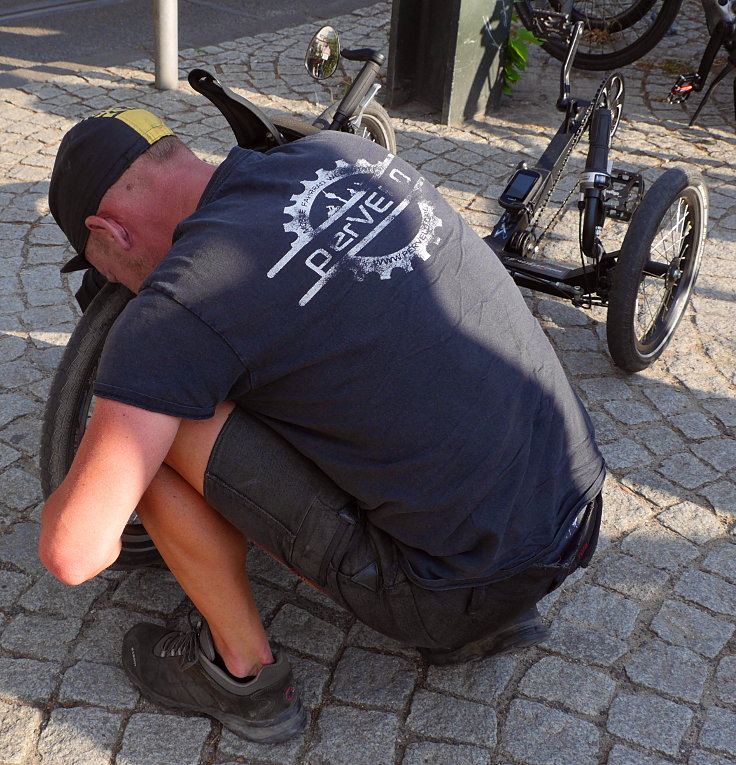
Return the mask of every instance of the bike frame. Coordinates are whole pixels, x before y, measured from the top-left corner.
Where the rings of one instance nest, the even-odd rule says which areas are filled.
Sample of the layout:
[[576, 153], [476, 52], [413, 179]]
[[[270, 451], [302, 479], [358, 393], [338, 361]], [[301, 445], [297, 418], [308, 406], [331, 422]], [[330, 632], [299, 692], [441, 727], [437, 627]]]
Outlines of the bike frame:
[[[542, 20], [559, 28], [560, 19], [568, 32], [569, 48], [560, 77], [560, 95], [556, 107], [565, 114], [561, 125], [538, 161], [531, 167], [521, 163], [499, 200], [506, 209], [485, 241], [498, 257], [518, 285], [558, 297], [569, 299], [577, 306], [607, 305], [608, 272], [615, 264], [620, 251], [606, 253], [599, 237], [605, 216], [627, 221], [633, 212], [629, 200], [631, 190], [635, 188], [639, 197], [643, 191], [643, 182], [637, 174], [612, 173], [608, 160], [612, 115], [611, 109], [601, 106], [591, 109], [592, 101], [573, 98], [570, 94], [570, 72], [583, 26], [581, 21], [572, 26], [563, 14], [544, 14], [554, 18]], [[534, 217], [560, 177], [572, 149], [587, 126], [590, 126], [590, 148], [580, 183], [582, 226], [580, 242], [581, 253], [591, 261], [589, 265], [582, 257], [580, 266], [529, 257], [538, 253], [539, 247], [531, 227]], [[528, 178], [539, 178], [522, 202], [503, 200], [520, 172]], [[610, 196], [615, 203], [606, 205]]]

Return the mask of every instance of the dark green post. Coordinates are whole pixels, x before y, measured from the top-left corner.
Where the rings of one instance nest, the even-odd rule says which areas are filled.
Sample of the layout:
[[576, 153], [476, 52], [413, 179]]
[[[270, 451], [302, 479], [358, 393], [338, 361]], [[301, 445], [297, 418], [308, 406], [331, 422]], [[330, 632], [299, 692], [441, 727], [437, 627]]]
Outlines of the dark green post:
[[387, 107], [396, 107], [408, 101], [425, 103], [441, 114], [441, 122], [451, 124], [471, 119], [480, 113], [489, 113], [499, 106], [502, 90], [502, 64], [509, 33], [513, 6], [512, 0], [393, 0], [389, 50]]

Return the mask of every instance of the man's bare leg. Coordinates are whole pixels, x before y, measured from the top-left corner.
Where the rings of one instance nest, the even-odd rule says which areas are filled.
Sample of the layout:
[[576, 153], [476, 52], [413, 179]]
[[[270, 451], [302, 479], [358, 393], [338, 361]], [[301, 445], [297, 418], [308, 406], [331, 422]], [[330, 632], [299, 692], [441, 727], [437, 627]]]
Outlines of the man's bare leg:
[[205, 469], [214, 443], [233, 406], [227, 403], [220, 406], [212, 419], [204, 421], [184, 421], [169, 456], [141, 501], [137, 512], [174, 576], [208, 623], [215, 645], [229, 672], [237, 677], [255, 675], [261, 666], [272, 662], [273, 658], [252, 593], [246, 570], [247, 541], [243, 535], [205, 501], [202, 495]]

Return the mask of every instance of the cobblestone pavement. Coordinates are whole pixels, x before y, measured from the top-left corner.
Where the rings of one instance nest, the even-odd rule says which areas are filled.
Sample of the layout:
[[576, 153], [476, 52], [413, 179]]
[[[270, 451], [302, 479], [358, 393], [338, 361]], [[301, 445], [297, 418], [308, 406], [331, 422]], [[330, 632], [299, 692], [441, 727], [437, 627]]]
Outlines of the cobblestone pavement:
[[[261, 554], [254, 554], [252, 572], [269, 633], [291, 656], [312, 719], [306, 733], [285, 744], [269, 747], [245, 743], [206, 718], [168, 713], [142, 700], [123, 677], [118, 654], [122, 633], [139, 619], [183, 623], [190, 606], [169, 573], [159, 570], [106, 573], [77, 588], [63, 587], [42, 569], [35, 554], [41, 496], [37, 458], [41, 417], [53, 371], [78, 316], [72, 296], [76, 281], [60, 277], [58, 267], [70, 254], [48, 213], [45, 192], [55, 150], [64, 131], [91, 109], [138, 102], [160, 112], [204, 157], [220, 160], [231, 143], [223, 119], [185, 86], [172, 94], [154, 91], [149, 64], [65, 73], [0, 93], [0, 264], [0, 761], [5, 765], [201, 765], [213, 763], [461, 764], [610, 765], [736, 764], [736, 550], [732, 528], [736, 517], [736, 412], [733, 323], [736, 318], [736, 183], [732, 87], [723, 85], [695, 128], [686, 127], [688, 109], [663, 103], [677, 67], [697, 62], [706, 38], [697, 3], [687, 0], [677, 28], [647, 59], [627, 69], [627, 104], [613, 155], [616, 165], [641, 168], [650, 182], [674, 161], [701, 169], [710, 187], [710, 235], [693, 305], [665, 356], [648, 371], [628, 377], [613, 367], [605, 347], [605, 315], [529, 293], [528, 298], [594, 419], [610, 470], [600, 551], [591, 566], [542, 603], [553, 633], [545, 644], [527, 651], [457, 668], [428, 667], [415, 653], [364, 628]], [[498, 113], [456, 129], [439, 125], [415, 106], [395, 113], [400, 152], [433, 179], [481, 233], [487, 233], [498, 210], [494, 199], [517, 161], [536, 158], [559, 120], [554, 108], [559, 66], [535, 49], [529, 71]], [[182, 54], [182, 70], [204, 63], [267, 109], [297, 114], [314, 113], [329, 91], [309, 81], [301, 68], [301, 54], [313, 29], [304, 26]], [[335, 21], [348, 44], [386, 45], [390, 4], [382, 2]], [[564, 257], [576, 237], [573, 217], [553, 245]], [[574, 90], [590, 97], [601, 78], [588, 74], [574, 77]]]

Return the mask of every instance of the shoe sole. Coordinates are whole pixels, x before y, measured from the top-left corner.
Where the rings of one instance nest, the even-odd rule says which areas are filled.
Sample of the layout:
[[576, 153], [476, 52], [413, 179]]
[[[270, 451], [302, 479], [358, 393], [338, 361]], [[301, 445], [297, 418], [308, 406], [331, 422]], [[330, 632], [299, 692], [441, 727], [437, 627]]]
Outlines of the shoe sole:
[[538, 619], [533, 619], [526, 623], [518, 624], [510, 629], [463, 646], [454, 651], [442, 652], [435, 652], [425, 649], [419, 648], [420, 655], [428, 662], [437, 665], [457, 664], [472, 661], [476, 661], [492, 656], [527, 648], [544, 641], [550, 634], [550, 630]]
[[163, 696], [143, 686], [137, 677], [126, 671], [127, 676], [144, 697], [164, 707], [188, 711], [208, 716], [217, 720], [230, 730], [241, 737], [257, 743], [279, 743], [287, 740], [302, 731], [307, 725], [306, 713], [299, 699], [288, 709], [272, 721], [261, 723], [246, 721], [241, 717], [220, 712], [216, 710], [208, 711], [194, 705], [177, 702]]

